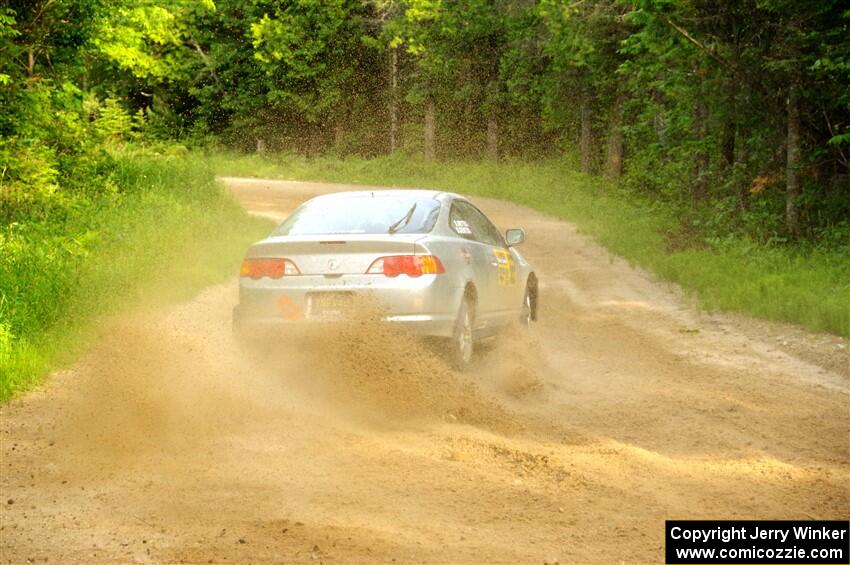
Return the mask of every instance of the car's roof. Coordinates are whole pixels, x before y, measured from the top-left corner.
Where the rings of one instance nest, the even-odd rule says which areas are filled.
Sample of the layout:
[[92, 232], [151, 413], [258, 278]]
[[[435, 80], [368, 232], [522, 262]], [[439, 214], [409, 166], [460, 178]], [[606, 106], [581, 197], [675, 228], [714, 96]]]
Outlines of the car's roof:
[[338, 200], [353, 198], [362, 198], [395, 197], [399, 196], [409, 198], [432, 199], [441, 199], [461, 196], [454, 193], [428, 189], [376, 189], [374, 190], [350, 191], [332, 193], [318, 196], [312, 199], [311, 202]]

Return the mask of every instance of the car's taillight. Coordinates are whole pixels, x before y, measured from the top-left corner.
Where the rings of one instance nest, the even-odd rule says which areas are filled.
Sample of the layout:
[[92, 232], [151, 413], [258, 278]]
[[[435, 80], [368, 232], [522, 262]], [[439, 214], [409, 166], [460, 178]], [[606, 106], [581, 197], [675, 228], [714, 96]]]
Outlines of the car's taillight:
[[276, 279], [286, 276], [299, 275], [300, 272], [295, 264], [291, 261], [287, 259], [265, 258], [247, 258], [243, 260], [240, 272], [241, 277], [248, 277], [254, 279], [259, 279], [265, 277]]
[[445, 272], [445, 268], [439, 258], [429, 255], [401, 255], [397, 256], [389, 256], [380, 258], [374, 261], [367, 271], [367, 274], [382, 274], [389, 277], [393, 277], [403, 274], [413, 277], [415, 277], [425, 274], [441, 274]]

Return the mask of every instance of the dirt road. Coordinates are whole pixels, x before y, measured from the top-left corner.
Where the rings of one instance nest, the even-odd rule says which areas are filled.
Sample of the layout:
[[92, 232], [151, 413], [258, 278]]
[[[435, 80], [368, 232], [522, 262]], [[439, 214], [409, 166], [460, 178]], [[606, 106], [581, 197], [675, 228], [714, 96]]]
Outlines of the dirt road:
[[[470, 375], [455, 375], [430, 351], [408, 337], [377, 328], [368, 337], [355, 326], [293, 346], [284, 343], [262, 350], [240, 348], [230, 337], [229, 316], [236, 299], [234, 279], [168, 311], [140, 313], [107, 323], [102, 341], [72, 369], [53, 376], [44, 388], [1, 407], [0, 562], [384, 563], [521, 563], [661, 562], [665, 518], [846, 518], [850, 512], [850, 406], [846, 341], [743, 318], [698, 313], [680, 293], [610, 255], [566, 224], [509, 203], [476, 199], [501, 227], [524, 226], [529, 236], [523, 250], [540, 271], [542, 303], [540, 321], [529, 335], [514, 334], [500, 341]], [[248, 210], [279, 217], [312, 194], [344, 188], [338, 185], [225, 179]]]

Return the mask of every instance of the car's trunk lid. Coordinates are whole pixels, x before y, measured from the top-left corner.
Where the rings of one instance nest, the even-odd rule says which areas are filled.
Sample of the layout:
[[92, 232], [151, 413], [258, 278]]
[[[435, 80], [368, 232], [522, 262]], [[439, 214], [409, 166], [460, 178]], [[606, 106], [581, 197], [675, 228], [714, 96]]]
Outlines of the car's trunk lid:
[[416, 242], [425, 238], [425, 234], [331, 234], [318, 236], [274, 236], [255, 244], [248, 249], [247, 258], [286, 258], [294, 263], [302, 275], [315, 275], [338, 276], [348, 274], [364, 274], [377, 258], [392, 255], [424, 253], [424, 248]]

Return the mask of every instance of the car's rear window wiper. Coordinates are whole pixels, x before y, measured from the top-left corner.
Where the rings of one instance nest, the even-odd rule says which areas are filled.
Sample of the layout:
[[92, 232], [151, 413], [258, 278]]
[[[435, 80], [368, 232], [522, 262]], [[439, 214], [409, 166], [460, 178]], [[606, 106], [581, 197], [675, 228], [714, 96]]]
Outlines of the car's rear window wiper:
[[417, 203], [414, 203], [405, 215], [400, 219], [391, 225], [388, 229], [388, 233], [392, 234], [396, 232], [407, 224], [410, 220], [417, 207]]

